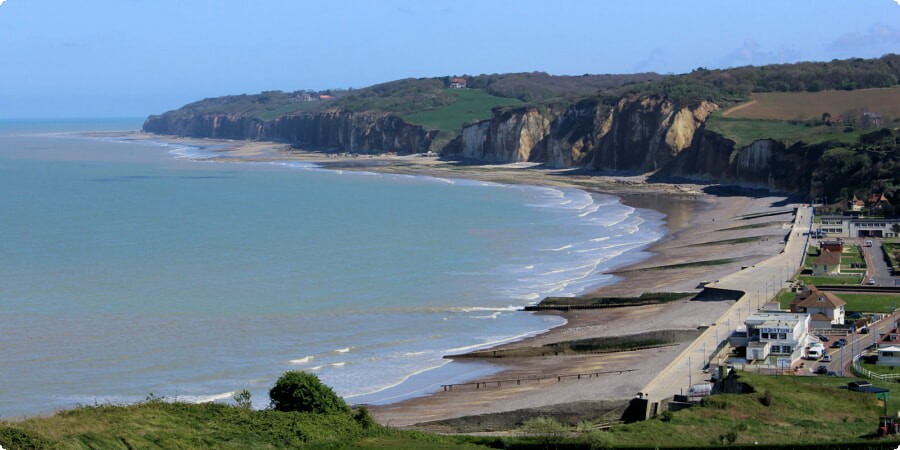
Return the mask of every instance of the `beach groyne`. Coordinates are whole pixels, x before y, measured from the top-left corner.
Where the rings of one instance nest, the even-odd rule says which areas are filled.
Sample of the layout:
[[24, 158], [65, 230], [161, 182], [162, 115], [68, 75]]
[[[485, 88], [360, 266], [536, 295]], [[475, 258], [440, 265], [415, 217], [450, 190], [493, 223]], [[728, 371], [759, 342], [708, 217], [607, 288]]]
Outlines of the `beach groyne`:
[[552, 356], [630, 351], [674, 345], [694, 340], [701, 333], [698, 329], [678, 330], [656, 330], [626, 335], [572, 340], [547, 344], [540, 346], [528, 346], [503, 349], [493, 349], [483, 350], [457, 355], [449, 355], [444, 357], [449, 359], [468, 358], [503, 358]]

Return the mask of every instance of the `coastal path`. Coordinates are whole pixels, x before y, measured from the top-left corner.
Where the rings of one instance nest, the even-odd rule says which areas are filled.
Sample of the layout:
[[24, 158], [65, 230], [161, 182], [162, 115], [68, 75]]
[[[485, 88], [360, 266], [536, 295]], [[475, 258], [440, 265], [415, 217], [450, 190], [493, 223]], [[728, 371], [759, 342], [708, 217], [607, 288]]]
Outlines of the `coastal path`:
[[712, 358], [722, 347], [728, 337], [751, 313], [760, 309], [776, 295], [802, 266], [809, 240], [809, 233], [812, 227], [813, 209], [808, 206], [800, 206], [797, 210], [792, 228], [782, 252], [768, 259], [708, 284], [705, 289], [733, 291], [738, 299], [727, 311], [645, 386], [642, 395], [654, 403], [678, 394], [687, 395], [690, 386], [707, 381], [709, 377], [707, 370]]

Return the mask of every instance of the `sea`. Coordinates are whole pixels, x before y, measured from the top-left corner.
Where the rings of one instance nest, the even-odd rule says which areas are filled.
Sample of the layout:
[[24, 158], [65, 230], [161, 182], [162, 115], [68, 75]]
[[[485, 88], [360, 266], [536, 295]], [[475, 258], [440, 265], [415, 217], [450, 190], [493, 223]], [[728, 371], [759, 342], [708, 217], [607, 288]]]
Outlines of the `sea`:
[[231, 401], [236, 391], [249, 390], [255, 408], [268, 406], [268, 391], [281, 374], [292, 369], [313, 372], [351, 404], [384, 404], [440, 390], [440, 385], [493, 375], [499, 369], [485, 362], [451, 362], [443, 357], [532, 336], [564, 323], [562, 318], [519, 311], [547, 296], [570, 296], [616, 280], [603, 272], [647, 258], [645, 248], [665, 234], [662, 213], [625, 206], [617, 197], [571, 189], [325, 169], [314, 164], [279, 161], [263, 163], [221, 161], [222, 144], [190, 145], [90, 132], [139, 130], [142, 119], [0, 120], [0, 419], [39, 415], [79, 406], [133, 403], [153, 398], [192, 402]]

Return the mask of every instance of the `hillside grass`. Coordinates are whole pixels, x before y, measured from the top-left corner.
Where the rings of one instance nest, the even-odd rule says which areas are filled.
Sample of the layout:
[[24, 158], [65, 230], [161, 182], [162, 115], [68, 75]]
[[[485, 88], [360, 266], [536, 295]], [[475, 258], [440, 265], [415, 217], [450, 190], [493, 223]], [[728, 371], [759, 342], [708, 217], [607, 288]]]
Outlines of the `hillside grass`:
[[709, 115], [706, 124], [706, 129], [717, 133], [735, 142], [737, 148], [744, 147], [759, 139], [771, 139], [783, 142], [788, 146], [800, 141], [810, 144], [832, 141], [844, 143], [848, 145], [856, 143], [860, 134], [859, 132], [843, 132], [843, 127], [815, 126], [802, 123], [779, 120], [734, 118], [724, 116], [718, 112]]
[[[0, 422], [0, 445], [8, 449], [51, 449], [204, 448], [395, 449], [476, 449], [478, 443], [495, 446], [499, 443], [506, 448], [544, 448], [539, 437], [458, 437], [389, 429], [377, 425], [366, 428], [347, 414], [326, 415], [294, 412], [254, 411], [218, 404], [192, 404], [151, 401], [131, 406], [107, 406], [85, 407], [19, 422]], [[883, 409], [871, 395], [842, 389], [853, 378], [804, 376], [770, 376], [738, 372], [738, 380], [752, 388], [753, 393], [715, 395], [704, 399], [699, 405], [642, 422], [614, 426], [607, 432], [578, 433], [572, 428], [562, 440], [566, 448], [590, 448], [590, 443], [616, 447], [713, 447], [722, 445], [723, 437], [732, 434], [735, 444], [754, 445], [820, 445], [847, 442], [866, 442], [875, 431]], [[875, 385], [892, 390], [887, 412], [893, 414], [900, 406], [900, 384], [874, 381]], [[771, 402], [767, 407], [762, 400], [766, 391], [770, 392]]]
[[130, 406], [108, 406], [86, 407], [61, 412], [51, 417], [34, 418], [19, 422], [0, 422], [0, 445], [7, 449], [76, 449], [91, 448], [114, 449], [147, 448], [178, 448], [267, 449], [280, 448], [313, 449], [344, 448], [369, 449], [406, 449], [433, 448], [437, 449], [482, 448], [467, 444], [461, 439], [415, 432], [393, 430], [379, 426], [363, 427], [347, 414], [322, 414], [270, 411], [253, 411], [220, 404], [193, 404], [152, 401]]
[[447, 89], [448, 93], [456, 97], [456, 101], [451, 104], [435, 109], [412, 113], [401, 117], [408, 122], [423, 126], [427, 128], [450, 132], [460, 130], [464, 124], [475, 121], [485, 120], [491, 117], [491, 110], [495, 107], [522, 104], [522, 100], [495, 96], [478, 89]]
[[[739, 380], [752, 386], [755, 392], [750, 394], [726, 394], [706, 397], [700, 405], [667, 415], [667, 421], [656, 419], [611, 428], [605, 443], [614, 446], [663, 446], [706, 447], [723, 445], [721, 437], [734, 432], [736, 445], [799, 444], [819, 444], [860, 441], [875, 433], [882, 410], [872, 396], [842, 389], [851, 378], [838, 377], [786, 376], [775, 377], [739, 372]], [[768, 390], [773, 400], [770, 406], [765, 406], [761, 400], [763, 393]], [[896, 383], [887, 383], [883, 386], [895, 390]]]
[[850, 110], [858, 110], [876, 112], [888, 117], [900, 117], [900, 85], [888, 88], [879, 88], [848, 90], [830, 90], [815, 92], [760, 92], [751, 94], [751, 101], [737, 106], [723, 113], [725, 117], [739, 119], [764, 119], [790, 121], [820, 120], [825, 111], [836, 117]]

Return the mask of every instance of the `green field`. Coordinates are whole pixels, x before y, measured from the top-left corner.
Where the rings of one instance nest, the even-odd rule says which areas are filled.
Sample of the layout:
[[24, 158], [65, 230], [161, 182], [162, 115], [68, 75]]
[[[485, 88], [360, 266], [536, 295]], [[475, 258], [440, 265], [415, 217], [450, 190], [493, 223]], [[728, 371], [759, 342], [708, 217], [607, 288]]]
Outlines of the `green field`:
[[746, 146], [756, 140], [768, 138], [784, 142], [788, 146], [800, 140], [809, 144], [829, 141], [836, 141], [851, 144], [857, 143], [859, 132], [846, 133], [834, 127], [822, 126], [808, 126], [804, 124], [778, 120], [727, 118], [717, 112], [710, 115], [706, 123], [706, 129], [718, 133], [735, 142], [735, 147], [740, 148]]
[[862, 281], [862, 276], [857, 276], [853, 275], [849, 276], [810, 276], [802, 275], [796, 278], [807, 285], [811, 284], [816, 286], [823, 285], [859, 285]]
[[522, 104], [522, 100], [494, 96], [478, 89], [448, 89], [447, 91], [457, 97], [456, 102], [445, 107], [405, 115], [401, 117], [408, 122], [429, 128], [444, 131], [459, 131], [465, 123], [491, 118], [491, 109], [496, 106], [504, 106]]
[[867, 294], [845, 293], [835, 293], [838, 297], [842, 299], [847, 303], [845, 307], [846, 312], [847, 311], [885, 313], [891, 313], [893, 309], [900, 308], [900, 294]]
[[776, 298], [782, 310], [790, 310], [790, 305], [794, 298], [796, 297], [797, 293], [789, 290], [783, 289], [777, 294]]

